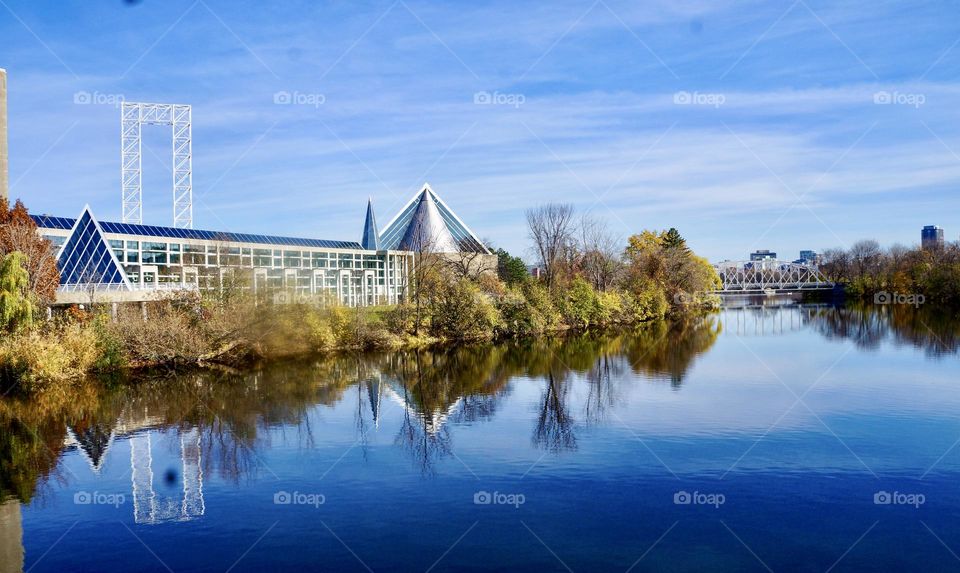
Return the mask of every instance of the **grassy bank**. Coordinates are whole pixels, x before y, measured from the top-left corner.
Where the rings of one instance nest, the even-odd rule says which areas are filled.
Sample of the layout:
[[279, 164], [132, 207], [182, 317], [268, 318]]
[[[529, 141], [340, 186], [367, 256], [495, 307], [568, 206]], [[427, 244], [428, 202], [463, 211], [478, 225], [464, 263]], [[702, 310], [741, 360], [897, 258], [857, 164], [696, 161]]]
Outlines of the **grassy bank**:
[[617, 290], [598, 292], [582, 279], [573, 280], [566, 288], [551, 291], [534, 280], [510, 287], [496, 279], [476, 282], [463, 279], [443, 282], [425, 300], [391, 306], [348, 308], [339, 305], [273, 304], [274, 297], [255, 298], [242, 292], [205, 297], [190, 293], [147, 304], [146, 321], [138, 304], [122, 307], [114, 318], [106, 307], [83, 311], [74, 307], [50, 320], [0, 339], [0, 377], [6, 390], [15, 387], [18, 392], [33, 393], [67, 386], [89, 374], [161, 366], [173, 368], [201, 365], [241, 365], [249, 362], [347, 350], [394, 349], [457, 344], [535, 336], [553, 332], [627, 326], [662, 318], [671, 310], [664, 293], [653, 287], [634, 293]]

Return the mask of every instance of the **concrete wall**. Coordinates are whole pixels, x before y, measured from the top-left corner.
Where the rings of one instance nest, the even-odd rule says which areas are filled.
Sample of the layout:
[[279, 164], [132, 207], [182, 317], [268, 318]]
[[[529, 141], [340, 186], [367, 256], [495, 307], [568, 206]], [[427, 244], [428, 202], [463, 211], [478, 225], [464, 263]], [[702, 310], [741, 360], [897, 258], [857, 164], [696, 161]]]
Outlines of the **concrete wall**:
[[24, 563], [24, 548], [22, 542], [23, 535], [20, 504], [17, 500], [9, 500], [0, 504], [0, 573], [22, 573]]

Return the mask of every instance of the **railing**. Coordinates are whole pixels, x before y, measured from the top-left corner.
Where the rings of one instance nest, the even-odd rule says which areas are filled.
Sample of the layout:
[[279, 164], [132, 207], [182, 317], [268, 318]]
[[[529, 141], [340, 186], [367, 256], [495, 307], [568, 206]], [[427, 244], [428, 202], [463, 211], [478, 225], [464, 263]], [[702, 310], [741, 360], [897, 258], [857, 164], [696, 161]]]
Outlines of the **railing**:
[[60, 285], [56, 292], [69, 293], [77, 292], [90, 293], [123, 292], [138, 291], [136, 292], [149, 291], [196, 291], [200, 287], [195, 283], [171, 282], [157, 282], [153, 283], [132, 283], [129, 286], [123, 283], [84, 283]]
[[728, 263], [715, 266], [722, 281], [722, 288], [718, 293], [775, 291], [782, 290], [819, 290], [832, 289], [835, 284], [827, 280], [816, 266], [778, 261], [756, 261], [754, 262]]

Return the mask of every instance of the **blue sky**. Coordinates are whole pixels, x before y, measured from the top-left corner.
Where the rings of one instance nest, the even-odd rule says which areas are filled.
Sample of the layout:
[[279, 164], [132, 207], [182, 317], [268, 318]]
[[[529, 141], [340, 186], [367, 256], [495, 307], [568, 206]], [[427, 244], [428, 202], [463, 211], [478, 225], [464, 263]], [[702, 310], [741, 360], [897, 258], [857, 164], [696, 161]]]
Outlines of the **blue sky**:
[[[940, 224], [951, 241], [960, 234], [960, 132], [958, 122], [960, 17], [951, 2], [700, 1], [450, 2], [393, 1], [280, 3], [158, 0], [84, 2], [0, 0], [0, 66], [8, 69], [12, 195], [23, 198], [33, 212], [73, 216], [88, 202], [101, 220], [120, 218], [119, 113], [115, 100], [185, 103], [193, 105], [195, 227], [340, 239], [360, 239], [366, 199], [370, 195], [383, 225], [426, 180], [480, 236], [527, 256], [524, 209], [548, 201], [565, 201], [607, 222], [610, 231], [623, 237], [646, 228], [678, 227], [694, 249], [711, 259], [744, 258], [752, 248], [769, 248], [794, 259], [800, 249], [846, 246], [863, 237], [914, 245], [923, 224]], [[169, 130], [158, 126], [144, 131], [144, 221], [171, 224]]]

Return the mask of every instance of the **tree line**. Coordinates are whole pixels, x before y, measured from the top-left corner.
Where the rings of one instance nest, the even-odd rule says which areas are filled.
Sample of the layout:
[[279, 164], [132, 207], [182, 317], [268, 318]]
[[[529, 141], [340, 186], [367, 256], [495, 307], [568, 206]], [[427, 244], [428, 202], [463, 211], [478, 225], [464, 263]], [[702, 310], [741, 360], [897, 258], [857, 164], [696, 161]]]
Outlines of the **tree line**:
[[955, 309], [960, 307], [960, 243], [948, 243], [942, 247], [926, 248], [896, 245], [883, 249], [876, 240], [862, 240], [853, 244], [849, 249], [835, 248], [824, 251], [820, 269], [828, 279], [845, 285], [849, 297], [871, 299], [879, 293], [895, 293], [903, 295], [922, 295], [927, 304], [932, 303]]

